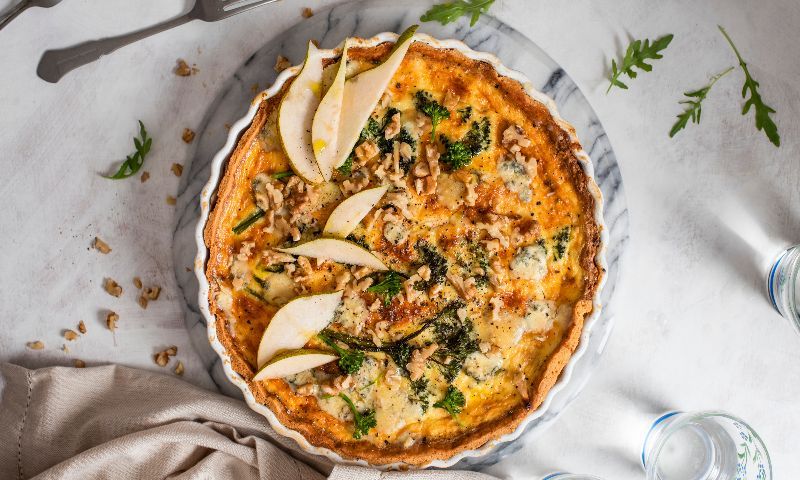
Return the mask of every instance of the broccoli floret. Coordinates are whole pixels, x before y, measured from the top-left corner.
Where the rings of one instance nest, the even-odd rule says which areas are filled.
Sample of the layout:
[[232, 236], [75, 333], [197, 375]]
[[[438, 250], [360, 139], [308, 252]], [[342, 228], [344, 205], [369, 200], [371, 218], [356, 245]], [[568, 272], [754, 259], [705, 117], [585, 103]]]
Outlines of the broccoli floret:
[[472, 107], [470, 106], [466, 106], [466, 107], [459, 109], [458, 112], [459, 113], [461, 122], [463, 123], [467, 121], [471, 118], [472, 114]]
[[367, 434], [370, 429], [375, 427], [377, 424], [374, 410], [367, 410], [363, 413], [359, 413], [351, 399], [345, 393], [340, 393], [339, 396], [346, 402], [354, 417], [354, 429], [353, 438], [358, 439]]
[[384, 305], [388, 306], [391, 302], [392, 298], [400, 292], [402, 288], [402, 275], [395, 271], [390, 270], [384, 277], [382, 281], [367, 288], [366, 291], [382, 296], [383, 298]]
[[444, 409], [453, 416], [455, 416], [462, 411], [462, 409], [465, 405], [465, 397], [458, 389], [451, 385], [450, 385], [447, 390], [444, 397], [439, 401], [433, 404], [434, 407]]
[[472, 161], [473, 155], [471, 150], [466, 143], [459, 141], [451, 142], [448, 138], [441, 134], [440, 138], [445, 148], [445, 152], [441, 156], [440, 161], [450, 166], [453, 171], [468, 165]]
[[485, 117], [478, 122], [473, 121], [470, 129], [460, 141], [452, 141], [442, 134], [440, 137], [441, 141], [445, 148], [445, 151], [440, 160], [448, 165], [454, 170], [461, 168], [469, 164], [475, 156], [489, 147], [491, 140], [491, 130], [488, 118]]
[[353, 154], [350, 154], [345, 161], [341, 166], [337, 167], [337, 171], [343, 176], [350, 176], [352, 172], [353, 158]]
[[344, 349], [338, 346], [335, 341], [322, 332], [317, 335], [323, 342], [334, 350], [340, 358], [339, 359], [338, 364], [342, 371], [348, 374], [356, 374], [362, 365], [365, 357], [362, 351]]
[[370, 116], [365, 126], [362, 130], [360, 134], [358, 143], [362, 142], [369, 139], [374, 139], [380, 136], [383, 129], [383, 127], [377, 120]]
[[424, 240], [419, 240], [415, 246], [420, 257], [421, 263], [428, 266], [432, 272], [429, 281], [421, 281], [414, 285], [417, 290], [426, 290], [433, 285], [444, 282], [448, 268], [448, 263], [445, 257], [437, 252], [433, 245]]
[[473, 121], [469, 130], [462, 140], [469, 148], [473, 155], [476, 155], [488, 148], [491, 142], [491, 131], [489, 119], [485, 117], [478, 122]]
[[416, 108], [431, 119], [431, 141], [435, 140], [435, 133], [437, 126], [442, 120], [450, 118], [450, 112], [445, 107], [434, 100], [430, 93], [421, 90], [416, 93], [415, 98]]
[[411, 396], [411, 400], [420, 404], [423, 412], [426, 412], [429, 407], [429, 397], [430, 393], [428, 389], [429, 382], [426, 377], [422, 377], [417, 380], [411, 381], [411, 388], [413, 395]]
[[439, 347], [433, 356], [447, 382], [452, 382], [461, 371], [468, 356], [478, 350], [478, 343], [473, 334], [473, 323], [468, 319], [461, 321], [455, 312], [465, 304], [459, 302], [452, 302], [441, 312], [433, 323], [436, 340]]

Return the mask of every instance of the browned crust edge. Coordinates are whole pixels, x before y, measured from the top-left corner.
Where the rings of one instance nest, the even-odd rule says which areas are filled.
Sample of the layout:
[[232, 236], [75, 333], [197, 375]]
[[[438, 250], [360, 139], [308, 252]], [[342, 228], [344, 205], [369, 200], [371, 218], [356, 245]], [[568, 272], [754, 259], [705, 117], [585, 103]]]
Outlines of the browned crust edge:
[[[224, 316], [220, 314], [214, 298], [217, 290], [212, 274], [217, 258], [217, 253], [226, 247], [223, 239], [216, 236], [228, 205], [224, 201], [239, 182], [239, 168], [252, 141], [265, 122], [269, 112], [277, 103], [291, 82], [287, 81], [275, 96], [262, 101], [250, 126], [240, 138], [234, 151], [230, 156], [204, 231], [205, 244], [210, 252], [205, 274], [209, 282], [209, 311], [214, 315], [217, 337], [229, 355], [232, 369], [244, 379], [257, 401], [271, 410], [283, 426], [298, 432], [311, 444], [316, 447], [329, 449], [347, 459], [366, 461], [374, 465], [401, 463], [418, 466], [450, 458], [463, 451], [477, 449], [490, 441], [514, 432], [523, 420], [540, 406], [577, 348], [586, 317], [593, 311], [593, 300], [603, 274], [595, 260], [601, 241], [600, 236], [601, 228], [595, 221], [595, 198], [591, 190], [594, 180], [587, 176], [576, 153], [582, 148], [552, 117], [547, 107], [529, 96], [522, 85], [515, 80], [501, 75], [487, 62], [470, 59], [457, 50], [436, 48], [421, 42], [416, 42], [410, 47], [430, 56], [461, 64], [465, 69], [474, 68], [497, 83], [501, 92], [526, 111], [544, 108], [551, 123], [546, 129], [555, 144], [583, 206], [585, 239], [580, 261], [585, 273], [585, 289], [573, 312], [573, 320], [561, 343], [547, 360], [541, 379], [533, 386], [528, 403], [515, 408], [502, 418], [483, 424], [459, 437], [448, 441], [415, 445], [407, 449], [398, 445], [380, 449], [366, 442], [343, 442], [320, 432], [325, 428], [293, 418], [277, 397], [267, 393], [261, 385], [251, 380], [255, 372], [238, 351], [229, 333]], [[384, 56], [391, 45], [385, 43], [373, 47], [353, 49], [348, 53], [355, 58], [370, 60]]]

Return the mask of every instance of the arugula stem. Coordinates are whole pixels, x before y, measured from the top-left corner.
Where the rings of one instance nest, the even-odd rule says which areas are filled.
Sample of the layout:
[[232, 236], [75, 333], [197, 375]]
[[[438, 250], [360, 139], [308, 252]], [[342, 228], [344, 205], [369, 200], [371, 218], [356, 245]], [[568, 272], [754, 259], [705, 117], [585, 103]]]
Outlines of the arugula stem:
[[232, 232], [238, 235], [242, 233], [246, 230], [261, 218], [265, 216], [266, 212], [258, 207], [256, 210], [243, 220], [235, 226], [233, 227]]

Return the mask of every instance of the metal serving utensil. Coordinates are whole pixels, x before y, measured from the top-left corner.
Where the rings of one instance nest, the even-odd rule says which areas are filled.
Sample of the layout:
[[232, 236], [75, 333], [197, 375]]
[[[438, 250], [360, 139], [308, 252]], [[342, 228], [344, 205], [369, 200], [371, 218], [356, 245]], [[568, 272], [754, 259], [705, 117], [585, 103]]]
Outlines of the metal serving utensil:
[[4, 27], [25, 10], [31, 7], [49, 8], [55, 6], [63, 0], [23, 0], [15, 6], [0, 20], [0, 30]]
[[192, 9], [185, 14], [163, 23], [134, 32], [120, 36], [86, 42], [75, 46], [56, 50], [48, 50], [42, 55], [37, 70], [37, 75], [44, 80], [55, 84], [67, 73], [74, 69], [97, 60], [102, 56], [111, 53], [124, 46], [150, 36], [194, 20], [200, 20], [208, 22], [218, 21], [263, 5], [272, 3], [278, 0], [196, 0]]

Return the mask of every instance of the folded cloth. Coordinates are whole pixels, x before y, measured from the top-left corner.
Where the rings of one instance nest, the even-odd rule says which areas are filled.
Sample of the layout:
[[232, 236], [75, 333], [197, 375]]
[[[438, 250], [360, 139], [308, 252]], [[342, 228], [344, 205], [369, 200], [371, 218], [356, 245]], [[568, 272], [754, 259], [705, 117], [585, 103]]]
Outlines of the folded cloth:
[[275, 433], [264, 418], [248, 408], [243, 402], [200, 389], [173, 377], [115, 365], [80, 369], [59, 367], [30, 370], [11, 364], [1, 364], [0, 370], [0, 479], [204, 479], [215, 479], [320, 480], [328, 477], [337, 480], [391, 480], [400, 479], [485, 480], [494, 478], [479, 473], [450, 471], [382, 472], [368, 468], [334, 465], [326, 459], [300, 451], [293, 441]]

